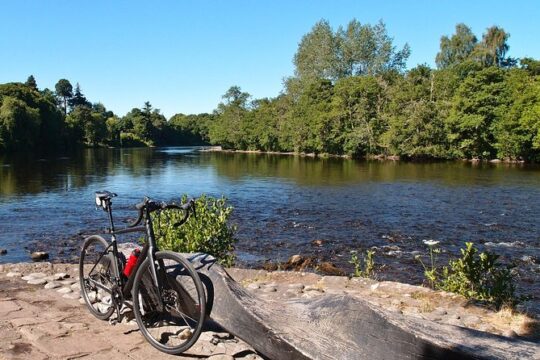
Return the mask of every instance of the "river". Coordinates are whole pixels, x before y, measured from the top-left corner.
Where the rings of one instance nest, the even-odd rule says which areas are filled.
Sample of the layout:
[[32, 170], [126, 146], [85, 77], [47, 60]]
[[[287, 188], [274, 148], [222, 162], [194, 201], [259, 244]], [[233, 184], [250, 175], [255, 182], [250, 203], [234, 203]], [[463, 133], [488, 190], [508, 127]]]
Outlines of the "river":
[[[29, 261], [29, 252], [36, 249], [49, 251], [53, 261], [75, 261], [83, 235], [106, 227], [105, 213], [94, 209], [93, 191], [106, 189], [120, 194], [114, 201], [115, 217], [122, 221], [134, 215], [132, 205], [146, 195], [166, 201], [185, 193], [195, 197], [203, 193], [216, 196], [225, 195], [235, 209], [232, 221], [238, 225], [237, 264], [256, 268], [266, 261], [285, 261], [293, 254], [309, 255], [332, 262], [350, 272], [350, 250], [374, 249], [379, 278], [420, 283], [423, 270], [413, 256], [427, 253], [422, 240], [431, 239], [439, 241], [442, 249], [441, 261], [458, 254], [465, 241], [471, 241], [486, 249], [501, 254], [504, 262], [518, 264], [521, 289], [537, 297], [540, 272], [540, 167], [531, 165], [475, 164], [460, 162], [416, 163], [384, 161], [360, 161], [334, 158], [316, 159], [300, 156], [201, 152], [195, 148], [87, 149], [69, 157], [0, 156], [0, 248], [6, 248], [8, 253], [0, 257], [0, 263]], [[323, 246], [313, 246], [313, 240], [323, 240]]]

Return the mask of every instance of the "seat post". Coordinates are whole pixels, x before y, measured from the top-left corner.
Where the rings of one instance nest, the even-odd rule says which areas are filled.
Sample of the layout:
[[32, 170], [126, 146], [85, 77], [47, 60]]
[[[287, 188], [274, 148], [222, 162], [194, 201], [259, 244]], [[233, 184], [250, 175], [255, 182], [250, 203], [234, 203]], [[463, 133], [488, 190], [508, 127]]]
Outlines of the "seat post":
[[115, 230], [114, 225], [112, 214], [112, 201], [109, 199], [107, 199], [107, 210], [111, 227], [111, 231], [113, 234]]

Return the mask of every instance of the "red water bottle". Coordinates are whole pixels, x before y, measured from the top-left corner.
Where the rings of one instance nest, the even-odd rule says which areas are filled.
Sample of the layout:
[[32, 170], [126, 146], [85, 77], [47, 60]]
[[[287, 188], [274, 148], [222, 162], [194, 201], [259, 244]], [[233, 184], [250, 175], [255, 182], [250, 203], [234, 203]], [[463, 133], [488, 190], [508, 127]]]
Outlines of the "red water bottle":
[[123, 274], [127, 277], [129, 277], [133, 269], [134, 268], [140, 254], [140, 249], [134, 249], [131, 254], [128, 260], [124, 269]]

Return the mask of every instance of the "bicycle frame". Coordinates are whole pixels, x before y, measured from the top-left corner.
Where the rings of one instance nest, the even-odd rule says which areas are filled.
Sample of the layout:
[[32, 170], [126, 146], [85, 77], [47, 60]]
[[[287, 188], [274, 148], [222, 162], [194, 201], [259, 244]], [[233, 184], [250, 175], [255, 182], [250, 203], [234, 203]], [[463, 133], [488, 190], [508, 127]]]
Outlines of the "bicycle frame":
[[[110, 199], [106, 207], [108, 214], [110, 226], [106, 233], [111, 234], [111, 242], [103, 252], [90, 271], [90, 274], [105, 255], [106, 256], [112, 252], [113, 276], [114, 285], [118, 287], [122, 296], [121, 303], [123, 303], [125, 298], [129, 298], [133, 285], [135, 275], [143, 262], [147, 257], [150, 259], [152, 280], [157, 290], [159, 306], [163, 306], [161, 294], [161, 289], [155, 264], [155, 254], [158, 250], [153, 230], [152, 221], [148, 209], [145, 209], [145, 225], [117, 230], [115, 230], [112, 214], [112, 209]], [[146, 232], [146, 236], [147, 240], [130, 275], [126, 280], [121, 276], [119, 264], [118, 247], [116, 236], [133, 232]], [[89, 281], [99, 288], [111, 294], [111, 298], [113, 298], [114, 289], [109, 289], [95, 281], [89, 278]]]

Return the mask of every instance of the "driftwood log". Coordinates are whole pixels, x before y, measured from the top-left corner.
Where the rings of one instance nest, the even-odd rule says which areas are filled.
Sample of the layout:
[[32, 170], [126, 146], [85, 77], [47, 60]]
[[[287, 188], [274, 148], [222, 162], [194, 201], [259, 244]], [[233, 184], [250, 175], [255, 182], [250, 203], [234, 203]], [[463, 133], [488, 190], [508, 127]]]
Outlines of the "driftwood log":
[[227, 273], [211, 256], [203, 254], [190, 254], [189, 258], [199, 273], [206, 286], [211, 318], [227, 331], [243, 340], [265, 357], [278, 360], [293, 359], [453, 359], [540, 359], [540, 346], [534, 343], [490, 334], [474, 330], [416, 319], [385, 311], [357, 298], [345, 295], [324, 295], [315, 300], [311, 299], [293, 300], [275, 302], [262, 300], [250, 294]]

